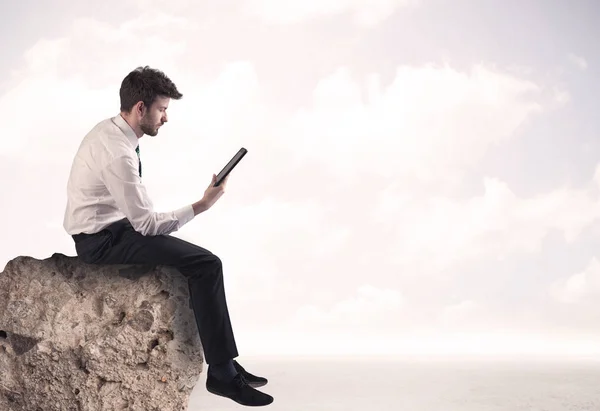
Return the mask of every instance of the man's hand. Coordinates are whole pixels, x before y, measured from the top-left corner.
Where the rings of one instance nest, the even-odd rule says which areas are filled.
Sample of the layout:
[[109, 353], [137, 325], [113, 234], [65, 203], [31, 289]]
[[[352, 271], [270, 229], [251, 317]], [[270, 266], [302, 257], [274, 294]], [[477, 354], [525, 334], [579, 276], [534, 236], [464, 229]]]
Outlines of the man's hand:
[[213, 175], [211, 182], [205, 191], [202, 199], [193, 205], [195, 216], [199, 213], [207, 210], [214, 205], [219, 198], [223, 195], [229, 176], [224, 179], [218, 187], [213, 187], [217, 180], [216, 174]]

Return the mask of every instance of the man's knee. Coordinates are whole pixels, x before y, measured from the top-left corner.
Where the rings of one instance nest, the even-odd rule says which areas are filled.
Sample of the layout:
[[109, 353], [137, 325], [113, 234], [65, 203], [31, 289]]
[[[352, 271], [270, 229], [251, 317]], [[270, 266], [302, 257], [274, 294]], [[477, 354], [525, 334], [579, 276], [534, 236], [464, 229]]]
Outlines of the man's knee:
[[197, 263], [197, 264], [204, 265], [217, 266], [222, 267], [222, 262], [220, 258], [216, 255], [211, 253], [207, 254], [203, 253], [198, 253], [195, 259]]
[[222, 262], [220, 258], [213, 254], [208, 255], [202, 255], [198, 257], [193, 265], [195, 269], [194, 272], [195, 275], [203, 275], [222, 276]]
[[210, 271], [214, 271], [216, 275], [222, 275], [223, 270], [222, 269], [223, 265], [221, 259], [217, 256], [213, 254], [210, 257], [210, 263], [212, 270]]
[[220, 258], [216, 255], [212, 254], [212, 258], [214, 259], [214, 264], [220, 267], [222, 267], [222, 262]]

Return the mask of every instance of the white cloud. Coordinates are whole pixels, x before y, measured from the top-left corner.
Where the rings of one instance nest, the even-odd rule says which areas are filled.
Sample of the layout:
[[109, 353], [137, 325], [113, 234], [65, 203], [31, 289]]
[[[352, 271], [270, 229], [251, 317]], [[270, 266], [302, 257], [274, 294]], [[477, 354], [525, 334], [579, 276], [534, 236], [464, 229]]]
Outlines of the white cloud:
[[429, 196], [408, 201], [404, 190], [398, 188], [390, 189], [379, 199], [372, 218], [376, 221], [393, 221], [395, 235], [388, 248], [390, 258], [410, 271], [410, 267], [428, 267], [431, 274], [471, 260], [491, 259], [502, 256], [525, 252], [529, 253], [539, 251], [544, 237], [552, 230], [561, 230], [569, 243], [575, 241], [581, 232], [600, 217], [600, 206], [595, 198], [597, 190], [593, 185], [588, 189], [578, 189], [561, 188], [530, 198], [521, 198], [515, 195], [503, 181], [489, 177], [484, 179], [484, 191], [481, 195], [463, 200], [437, 196]]
[[390, 289], [381, 289], [368, 284], [358, 287], [355, 295], [334, 304], [329, 308], [322, 308], [313, 304], [308, 304], [299, 308], [288, 326], [292, 329], [300, 328], [317, 329], [324, 327], [327, 329], [340, 327], [344, 328], [357, 326], [364, 330], [367, 327], [374, 326], [378, 328], [385, 322], [396, 321], [403, 306], [403, 297], [399, 291]]
[[562, 303], [573, 304], [582, 304], [586, 306], [593, 305], [591, 306], [600, 307], [598, 301], [600, 297], [600, 262], [597, 257], [593, 257], [582, 271], [575, 274], [567, 278], [556, 281], [552, 283], [549, 289], [549, 295], [557, 301]]
[[387, 177], [418, 176], [424, 179], [447, 177], [449, 171], [476, 164], [491, 146], [510, 139], [531, 115], [541, 111], [540, 86], [482, 65], [475, 66], [469, 74], [460, 72], [448, 66], [441, 67], [428, 66], [399, 66], [389, 87], [383, 88], [378, 74], [370, 75], [364, 86], [353, 78], [349, 69], [342, 68], [319, 82], [314, 92], [312, 107], [299, 110], [286, 133], [296, 145], [295, 150], [298, 155], [325, 163], [329, 171], [350, 178], [359, 174], [370, 173]]
[[[293, 266], [293, 261], [300, 261], [312, 258], [319, 252], [318, 247], [311, 247], [314, 238], [321, 235], [322, 245], [326, 248], [334, 248], [339, 241], [339, 235], [332, 233], [329, 241], [320, 228], [326, 220], [324, 211], [313, 201], [294, 203], [279, 201], [267, 196], [262, 201], [244, 206], [240, 205], [230, 206], [227, 199], [222, 198], [220, 206], [208, 211], [211, 215], [200, 227], [189, 226], [179, 237], [203, 243], [209, 248], [214, 248], [227, 264], [227, 274], [231, 281], [239, 284], [240, 298], [266, 301], [274, 298], [276, 291], [273, 287], [281, 282], [276, 277], [285, 275], [278, 269], [288, 267], [274, 267], [275, 261], [286, 261]], [[257, 293], [243, 294], [254, 285], [257, 289]], [[232, 292], [238, 294], [236, 285]], [[256, 287], [258, 279], [261, 286]]]
[[390, 16], [399, 8], [417, 5], [421, 0], [294, 0], [250, 0], [243, 3], [243, 9], [247, 14], [258, 16], [268, 23], [285, 24], [295, 23], [324, 16], [350, 13], [355, 23], [361, 26], [368, 27], [376, 25]]
[[174, 60], [187, 52], [185, 36], [198, 29], [197, 25], [185, 18], [172, 16], [163, 12], [149, 10], [134, 18], [119, 25], [115, 25], [90, 18], [79, 18], [74, 20], [64, 37], [53, 39], [42, 38], [31, 48], [25, 52], [26, 65], [19, 72], [21, 78], [56, 76], [61, 79], [76, 77], [84, 80], [95, 88], [99, 85], [111, 85], [115, 78], [113, 73], [118, 73], [117, 77], [120, 81], [125, 73], [138, 66], [147, 64], [166, 68], [173, 67]]
[[555, 89], [554, 92], [554, 96], [555, 100], [559, 105], [563, 105], [569, 103], [571, 99], [570, 95], [567, 90], [566, 92], [565, 90]]
[[[161, 13], [149, 12], [118, 27], [87, 18], [75, 20], [66, 36], [54, 39], [41, 39], [24, 53], [25, 65], [13, 73], [13, 86], [0, 99], [0, 108], [7, 120], [3, 125], [5, 131], [0, 138], [0, 154], [15, 156], [20, 155], [27, 149], [28, 155], [24, 158], [33, 162], [57, 160], [66, 153], [70, 155], [79, 143], [80, 138], [72, 139], [68, 137], [77, 135], [81, 137], [102, 118], [117, 114], [119, 108], [118, 87], [125, 74], [138, 66], [147, 64], [169, 69], [175, 59], [186, 51], [185, 40], [170, 41], [169, 36], [175, 31], [193, 30], [194, 26], [183, 19], [172, 17]], [[158, 32], [149, 35], [148, 27], [158, 28]], [[25, 108], [33, 106], [38, 108], [33, 113]]]
[[460, 326], [466, 323], [471, 323], [473, 320], [472, 316], [477, 313], [477, 310], [481, 308], [479, 304], [471, 300], [464, 300], [459, 303], [450, 305], [443, 308], [440, 317], [440, 321], [444, 327], [449, 326], [451, 327]]
[[[28, 254], [30, 230], [36, 230], [39, 246], [56, 253], [57, 237], [70, 243], [56, 217], [62, 217], [65, 196], [56, 187], [64, 187], [72, 155], [84, 134], [98, 121], [118, 111], [118, 85], [125, 73], [142, 63], [160, 67], [178, 84], [186, 100], [172, 104], [169, 124], [157, 139], [144, 138], [142, 159], [147, 162], [146, 183], [158, 209], [167, 211], [199, 199], [211, 176], [243, 145], [251, 151], [234, 172], [226, 194], [217, 206], [175, 235], [208, 248], [222, 257], [235, 324], [272, 323], [278, 316], [292, 312], [301, 305], [289, 331], [312, 329], [331, 331], [330, 349], [365, 329], [373, 333], [346, 349], [364, 352], [381, 344], [393, 352], [398, 340], [381, 341], [380, 335], [394, 330], [388, 323], [419, 326], [421, 320], [432, 319], [453, 330], [483, 323], [490, 311], [474, 296], [455, 305], [440, 307], [432, 296], [419, 302], [407, 298], [416, 291], [439, 291], [440, 284], [432, 281], [413, 282], [415, 289], [395, 289], [398, 280], [424, 272], [454, 274], [457, 264], [539, 250], [545, 236], [552, 230], [561, 230], [570, 243], [598, 217], [597, 186], [580, 190], [563, 187], [532, 198], [517, 196], [505, 182], [493, 177], [483, 178], [483, 193], [471, 198], [455, 198], [453, 190], [491, 148], [517, 137], [523, 125], [555, 103], [568, 103], [568, 91], [543, 86], [484, 64], [465, 72], [447, 65], [399, 66], [389, 84], [384, 84], [379, 72], [359, 79], [350, 67], [342, 67], [317, 83], [309, 106], [287, 113], [277, 101], [266, 100], [264, 91], [277, 85], [255, 68], [263, 66], [255, 60], [229, 62], [215, 78], [204, 78], [177, 63], [191, 48], [186, 36], [198, 29], [188, 20], [156, 13], [149, 21], [145, 16], [118, 26], [87, 20], [75, 22], [66, 38], [39, 41], [26, 55], [26, 64], [10, 91], [0, 99], [0, 111], [7, 113], [0, 154], [11, 154], [22, 163], [51, 162], [56, 165], [41, 176], [36, 169], [27, 178], [35, 183], [18, 193], [19, 206], [4, 205], [7, 216], [19, 212], [34, 215], [27, 227], [10, 220], [6, 229], [17, 236], [5, 250]], [[364, 24], [376, 24], [394, 11], [401, 2], [348, 2], [296, 2], [298, 9], [285, 9], [274, 3], [272, 19], [282, 21], [352, 12]], [[570, 300], [583, 299], [594, 277], [586, 273], [562, 285]], [[479, 340], [456, 337], [448, 349], [472, 348]], [[433, 339], [407, 343], [444, 350], [445, 342]], [[307, 334], [295, 347], [319, 350]], [[46, 199], [44, 216], [37, 210], [39, 197]], [[340, 301], [340, 280], [345, 290], [356, 289]], [[259, 334], [254, 342], [260, 347], [265, 334]], [[33, 103], [43, 110], [24, 110]], [[600, 182], [600, 167], [594, 181]]]
[[569, 61], [571, 62], [580, 69], [582, 70], [586, 70], [588, 66], [586, 59], [582, 57], [572, 53], [571, 52], [568, 56]]
[[172, 122], [169, 133], [194, 133], [201, 138], [192, 143], [205, 151], [213, 151], [218, 147], [228, 147], [234, 144], [246, 144], [262, 137], [259, 131], [269, 119], [267, 109], [261, 101], [261, 90], [254, 64], [247, 61], [234, 61], [224, 66], [216, 78], [202, 81], [194, 78], [195, 73], [178, 75], [178, 84], [181, 90], [185, 91], [184, 97], [188, 100], [177, 109], [178, 116], [181, 120]]

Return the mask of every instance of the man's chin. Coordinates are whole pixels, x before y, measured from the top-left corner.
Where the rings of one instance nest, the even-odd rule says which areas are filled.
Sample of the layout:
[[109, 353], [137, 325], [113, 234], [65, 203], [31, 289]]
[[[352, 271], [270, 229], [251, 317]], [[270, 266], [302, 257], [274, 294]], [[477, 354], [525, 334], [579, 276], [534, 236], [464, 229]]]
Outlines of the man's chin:
[[154, 129], [156, 130], [148, 130], [144, 131], [144, 134], [148, 135], [152, 137], [156, 136], [158, 133], [158, 129]]

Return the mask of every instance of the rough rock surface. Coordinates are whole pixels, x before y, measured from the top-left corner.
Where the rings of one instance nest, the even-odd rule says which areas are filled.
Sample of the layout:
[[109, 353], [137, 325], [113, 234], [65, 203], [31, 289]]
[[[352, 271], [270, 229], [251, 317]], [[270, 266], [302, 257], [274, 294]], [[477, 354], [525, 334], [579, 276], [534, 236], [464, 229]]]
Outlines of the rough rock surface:
[[101, 411], [108, 410], [154, 411], [187, 410], [189, 397], [203, 369], [202, 349], [193, 312], [190, 305], [186, 279], [173, 267], [146, 267], [138, 265], [89, 265], [74, 257], [56, 254], [42, 261], [29, 257], [18, 257], [9, 262], [0, 276], [0, 410], [53, 411]]

